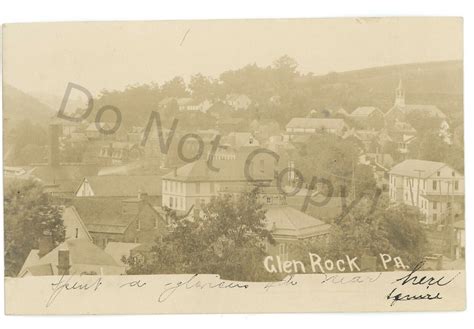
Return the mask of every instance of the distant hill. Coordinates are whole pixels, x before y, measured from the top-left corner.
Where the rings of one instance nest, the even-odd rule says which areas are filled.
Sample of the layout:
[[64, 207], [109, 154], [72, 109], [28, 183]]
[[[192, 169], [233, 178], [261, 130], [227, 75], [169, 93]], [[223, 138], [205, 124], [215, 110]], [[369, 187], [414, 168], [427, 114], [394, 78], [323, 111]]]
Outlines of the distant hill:
[[28, 118], [31, 122], [42, 124], [47, 122], [55, 113], [52, 109], [35, 98], [20, 90], [10, 85], [4, 84], [3, 89], [3, 117], [8, 119], [11, 124]]
[[401, 78], [406, 94], [406, 102], [410, 104], [432, 104], [436, 105], [447, 114], [451, 112], [462, 112], [463, 100], [463, 61], [444, 61], [442, 62], [416, 63], [371, 68], [344, 72], [334, 72], [322, 76], [302, 77], [303, 83], [312, 83], [318, 86], [315, 90], [319, 89], [320, 102], [325, 103], [329, 106], [341, 106], [350, 112], [358, 106], [369, 105], [379, 106], [384, 112], [393, 105], [395, 90]]

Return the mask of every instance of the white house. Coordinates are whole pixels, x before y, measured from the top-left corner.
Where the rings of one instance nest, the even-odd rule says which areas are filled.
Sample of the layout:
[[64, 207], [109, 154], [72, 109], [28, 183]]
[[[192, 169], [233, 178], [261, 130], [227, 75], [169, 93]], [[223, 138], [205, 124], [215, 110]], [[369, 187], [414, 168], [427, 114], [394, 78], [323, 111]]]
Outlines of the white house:
[[400, 203], [417, 207], [426, 217], [426, 224], [439, 224], [451, 217], [454, 218], [464, 213], [464, 176], [456, 170], [444, 163], [431, 161], [408, 159], [394, 166], [389, 173], [389, 195], [391, 202]]

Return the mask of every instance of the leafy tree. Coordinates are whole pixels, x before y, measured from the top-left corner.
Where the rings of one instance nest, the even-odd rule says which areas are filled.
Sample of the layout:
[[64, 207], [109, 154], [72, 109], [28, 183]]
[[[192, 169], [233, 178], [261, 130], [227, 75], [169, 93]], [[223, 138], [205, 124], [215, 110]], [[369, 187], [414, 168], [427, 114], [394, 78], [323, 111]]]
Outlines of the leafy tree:
[[199, 73], [195, 75], [191, 76], [190, 80], [189, 87], [192, 93], [192, 97], [198, 100], [210, 99], [211, 100], [216, 99], [221, 96], [219, 85], [217, 81], [211, 78], [206, 77]]
[[[347, 255], [351, 257], [372, 256], [378, 257], [380, 253], [389, 254], [393, 257], [400, 256], [405, 265], [414, 266], [430, 251], [425, 232], [420, 223], [422, 216], [417, 209], [403, 205], [387, 208], [386, 200], [382, 199], [371, 212], [372, 204], [368, 198], [364, 198], [361, 202], [352, 209], [350, 213], [340, 220], [333, 223], [330, 233], [327, 239], [308, 242], [298, 250], [298, 255], [304, 261], [308, 252], [313, 252], [323, 257], [334, 259], [342, 258]], [[383, 270], [380, 262], [378, 270]]]
[[356, 198], [366, 194], [373, 195], [376, 189], [377, 188], [373, 170], [371, 166], [362, 164], [360, 164], [355, 167], [354, 182], [352, 182], [355, 186]]
[[[356, 143], [349, 140], [345, 140], [331, 133], [321, 133], [311, 138], [301, 149], [295, 160], [295, 166], [302, 174], [307, 184], [309, 184], [313, 176], [329, 180], [333, 188], [333, 196], [340, 196], [343, 190], [348, 191], [352, 188], [352, 177], [358, 161], [359, 149]], [[354, 178], [359, 181], [358, 177]]]
[[188, 97], [189, 95], [187, 91], [186, 85], [182, 77], [178, 77], [173, 78], [173, 79], [166, 82], [161, 86], [161, 93], [169, 97]]
[[13, 276], [17, 275], [28, 255], [32, 249], [38, 249], [38, 239], [46, 232], [51, 235], [53, 244], [57, 245], [65, 240], [65, 230], [62, 219], [60, 208], [51, 204], [41, 185], [35, 181], [31, 180], [13, 179], [5, 181], [4, 211], [5, 223], [5, 276]]
[[264, 223], [265, 211], [257, 198], [257, 190], [251, 190], [235, 198], [230, 195], [225, 195], [214, 198], [211, 202], [203, 207], [200, 215], [193, 218], [177, 216], [175, 212], [168, 210], [168, 215], [172, 225], [172, 231], [161, 240], [157, 240], [151, 254], [145, 259], [130, 257], [127, 261], [130, 266], [128, 273], [133, 274], [174, 273], [218, 273], [222, 278], [236, 280], [265, 280], [271, 278], [270, 274], [264, 270], [262, 261], [265, 256], [262, 242], [266, 240], [274, 242]]

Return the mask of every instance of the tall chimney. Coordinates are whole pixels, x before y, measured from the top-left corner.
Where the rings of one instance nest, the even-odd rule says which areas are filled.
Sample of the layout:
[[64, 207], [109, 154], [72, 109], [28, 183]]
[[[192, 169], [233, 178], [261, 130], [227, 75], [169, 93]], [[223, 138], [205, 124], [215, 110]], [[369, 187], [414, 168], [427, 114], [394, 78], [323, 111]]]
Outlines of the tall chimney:
[[58, 275], [69, 275], [70, 263], [70, 257], [69, 250], [59, 250], [58, 253]]
[[59, 166], [60, 162], [59, 140], [60, 131], [61, 127], [59, 124], [50, 124], [49, 128], [50, 132], [50, 139], [49, 160], [49, 165], [54, 167]]
[[44, 234], [39, 238], [38, 245], [39, 252], [38, 250], [38, 256], [41, 258], [50, 252], [54, 247], [52, 236], [51, 232], [46, 231], [42, 233]]

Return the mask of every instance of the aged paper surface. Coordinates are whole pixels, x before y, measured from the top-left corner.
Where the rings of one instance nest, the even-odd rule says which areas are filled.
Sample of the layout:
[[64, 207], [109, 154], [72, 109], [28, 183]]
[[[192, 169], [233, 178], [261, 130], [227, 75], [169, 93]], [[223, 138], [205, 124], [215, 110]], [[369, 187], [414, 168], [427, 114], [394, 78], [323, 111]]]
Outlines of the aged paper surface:
[[5, 274], [6, 314], [114, 314], [417, 311], [457, 311], [465, 309], [465, 263], [462, 18], [372, 18], [10, 24], [3, 26], [3, 99]]

